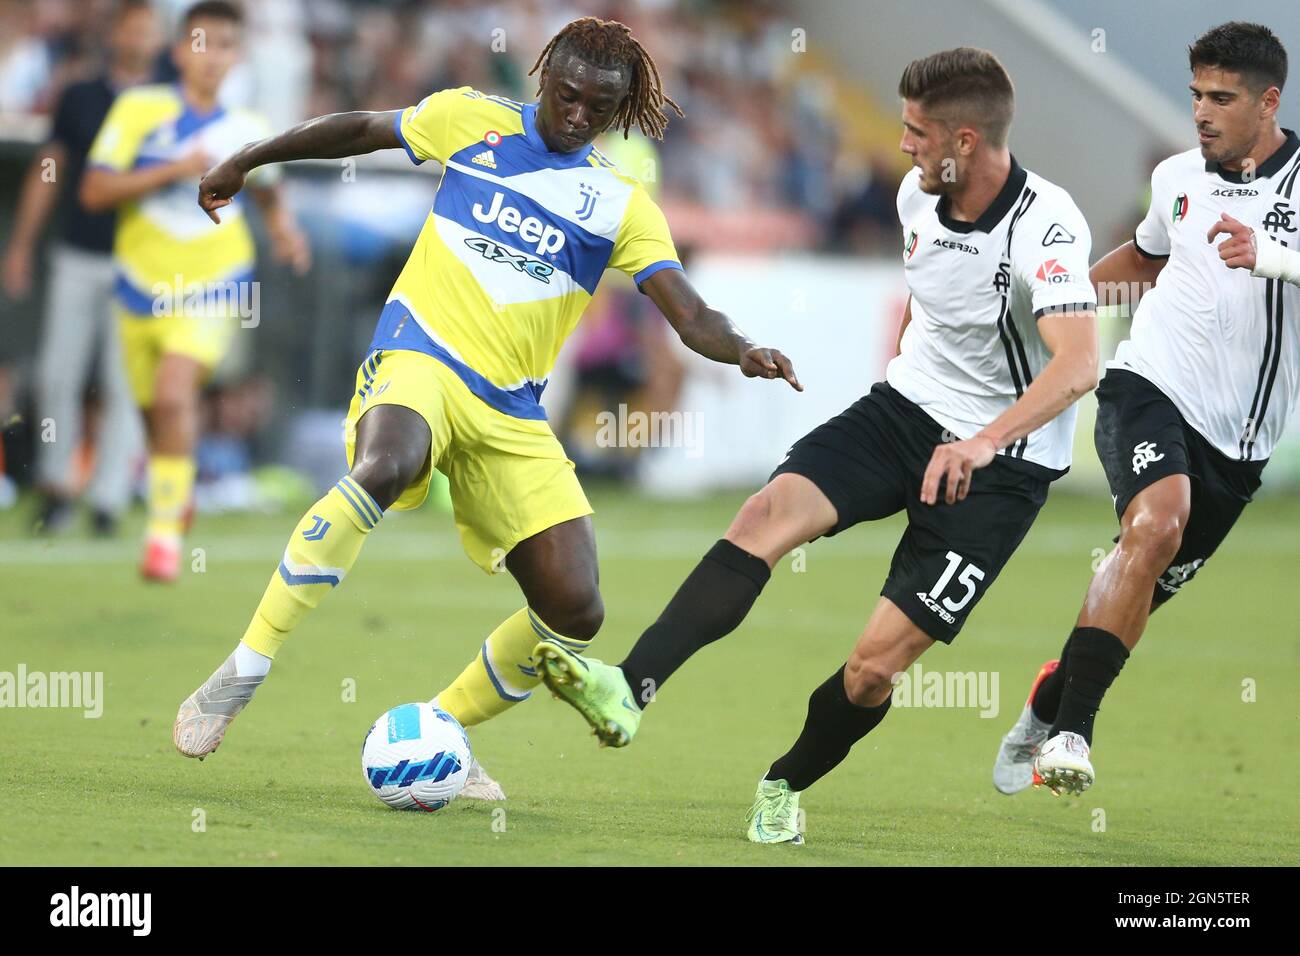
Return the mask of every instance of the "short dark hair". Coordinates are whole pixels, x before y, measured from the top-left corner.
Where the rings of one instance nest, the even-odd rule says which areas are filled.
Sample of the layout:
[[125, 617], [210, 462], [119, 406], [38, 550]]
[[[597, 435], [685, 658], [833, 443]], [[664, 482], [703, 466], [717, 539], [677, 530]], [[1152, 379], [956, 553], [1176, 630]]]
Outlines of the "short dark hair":
[[153, 12], [153, 5], [151, 0], [119, 0], [113, 11], [113, 18], [115, 22], [119, 22], [131, 13], [142, 11]]
[[918, 103], [923, 109], [943, 114], [940, 120], [951, 126], [968, 125], [978, 128], [995, 147], [1005, 145], [1014, 111], [1014, 88], [1008, 73], [995, 55], [988, 51], [969, 47], [958, 47], [912, 61], [904, 70], [897, 89], [901, 97]]
[[1213, 67], [1240, 74], [1250, 90], [1257, 96], [1274, 85], [1280, 90], [1284, 87], [1287, 75], [1287, 54], [1281, 42], [1267, 26], [1239, 21], [1231, 21], [1212, 28], [1196, 40], [1189, 48], [1189, 66], [1193, 71], [1198, 67]]
[[244, 22], [244, 16], [240, 7], [229, 0], [200, 0], [185, 11], [181, 21], [183, 27], [187, 28], [199, 19], [211, 19], [228, 21], [240, 27]]

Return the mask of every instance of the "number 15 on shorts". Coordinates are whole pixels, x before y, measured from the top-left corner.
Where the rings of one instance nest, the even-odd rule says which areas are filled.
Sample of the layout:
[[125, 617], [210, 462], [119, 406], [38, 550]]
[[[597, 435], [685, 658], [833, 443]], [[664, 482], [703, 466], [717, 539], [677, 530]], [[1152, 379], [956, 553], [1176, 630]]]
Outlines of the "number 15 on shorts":
[[957, 584], [964, 586], [965, 592], [956, 602], [949, 597], [942, 598], [942, 606], [953, 614], [958, 613], [967, 606], [976, 593], [977, 582], [985, 579], [985, 572], [976, 567], [973, 563], [968, 563], [962, 568], [964, 560], [962, 556], [952, 551], [948, 551], [946, 556], [948, 565], [928, 594], [929, 600], [936, 603], [947, 590], [955, 575], [957, 575]]

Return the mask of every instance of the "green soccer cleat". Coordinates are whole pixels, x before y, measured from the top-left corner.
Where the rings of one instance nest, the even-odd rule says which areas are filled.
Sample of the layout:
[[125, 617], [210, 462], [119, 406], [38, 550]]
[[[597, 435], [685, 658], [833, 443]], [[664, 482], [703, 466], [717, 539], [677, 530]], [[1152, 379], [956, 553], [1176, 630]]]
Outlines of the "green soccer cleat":
[[785, 780], [769, 781], [765, 779], [759, 782], [754, 801], [747, 815], [748, 826], [747, 837], [752, 842], [762, 844], [781, 844], [801, 845], [805, 842], [799, 830], [799, 792], [793, 791]]
[[637, 731], [642, 713], [620, 668], [580, 656], [553, 641], [543, 640], [534, 647], [533, 656], [539, 663], [540, 676], [553, 695], [571, 705], [584, 717], [603, 746], [623, 747], [629, 744]]

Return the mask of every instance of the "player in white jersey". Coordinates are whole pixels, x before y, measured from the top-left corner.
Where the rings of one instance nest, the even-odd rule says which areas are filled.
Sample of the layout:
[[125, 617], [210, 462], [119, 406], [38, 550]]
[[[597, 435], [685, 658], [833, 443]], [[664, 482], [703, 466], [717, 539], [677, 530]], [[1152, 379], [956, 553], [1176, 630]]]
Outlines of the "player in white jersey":
[[1055, 480], [1069, 467], [1075, 401], [1096, 385], [1097, 361], [1093, 290], [1086, 277], [1090, 245], [1089, 227], [1065, 191], [1017, 165], [1006, 144], [1015, 99], [1010, 79], [996, 57], [985, 51], [961, 47], [912, 62], [900, 81], [905, 131], [900, 145], [918, 167], [905, 178], [898, 196], [905, 274], [911, 293], [898, 355], [868, 395], [797, 442], [763, 489], [746, 501], [723, 539], [716, 543], [619, 667], [577, 657], [552, 641], [537, 646], [547, 685], [581, 712], [604, 743], [623, 747], [637, 730], [644, 706], [691, 654], [739, 626], [781, 558], [798, 545], [904, 511], [909, 519], [878, 602], [846, 663], [812, 694], [804, 729], [792, 748], [766, 771], [749, 816], [749, 839], [760, 843], [802, 842], [796, 823], [799, 793], [832, 769], [889, 710], [893, 678], [936, 642], [950, 643], [1026, 534]]
[[[1276, 116], [1286, 72], [1286, 50], [1265, 26], [1233, 22], [1212, 29], [1190, 48], [1191, 83], [1200, 147], [1166, 159], [1153, 172], [1150, 210], [1132, 240], [1100, 260], [1090, 272], [1101, 302], [1154, 283], [1137, 306], [1130, 339], [1120, 346], [1098, 389], [1097, 449], [1107, 475], [1121, 527], [1117, 546], [1102, 563], [1059, 660], [1044, 664], [1021, 717], [1001, 743], [993, 783], [1006, 794], [1040, 782], [1059, 792], [1082, 792], [1095, 779], [1089, 751], [1097, 708], [1146, 627], [1149, 614], [1178, 592], [1215, 552], [1260, 484], [1260, 475], [1300, 396], [1300, 339], [1294, 333], [1300, 290], [1282, 280], [1276, 266], [1265, 275], [1256, 267], [1256, 240], [1266, 269], [1297, 242], [1295, 179], [1300, 171], [1300, 137], [1279, 127]], [[1221, 249], [1211, 242], [1221, 230], [1233, 234]]]

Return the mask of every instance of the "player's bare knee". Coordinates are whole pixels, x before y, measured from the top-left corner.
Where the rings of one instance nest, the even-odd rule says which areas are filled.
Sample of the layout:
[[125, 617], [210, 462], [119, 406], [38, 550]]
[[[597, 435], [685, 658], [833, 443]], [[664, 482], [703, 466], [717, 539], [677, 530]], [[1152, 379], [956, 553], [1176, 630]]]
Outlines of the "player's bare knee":
[[1159, 573], [1173, 560], [1179, 549], [1186, 523], [1186, 516], [1176, 511], [1147, 511], [1139, 514], [1123, 529], [1120, 545], [1135, 558]]
[[884, 661], [878, 659], [861, 657], [855, 654], [849, 658], [845, 668], [845, 690], [849, 700], [857, 706], [874, 707], [882, 704], [892, 691], [894, 674]]
[[423, 463], [416, 465], [401, 456], [387, 453], [368, 453], [356, 459], [350, 475], [375, 501], [383, 509], [388, 509], [418, 476]]
[[563, 594], [559, 594], [542, 602], [529, 602], [532, 609], [548, 627], [563, 636], [583, 641], [593, 640], [604, 622], [605, 608], [599, 590], [594, 588], [583, 588]]

